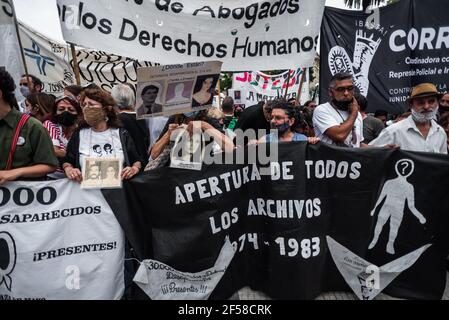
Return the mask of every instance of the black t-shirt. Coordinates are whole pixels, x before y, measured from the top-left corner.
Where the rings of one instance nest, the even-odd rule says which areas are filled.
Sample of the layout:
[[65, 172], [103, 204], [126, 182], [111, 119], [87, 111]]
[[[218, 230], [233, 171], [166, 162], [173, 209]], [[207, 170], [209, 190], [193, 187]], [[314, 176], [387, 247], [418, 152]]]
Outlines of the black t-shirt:
[[147, 124], [145, 120], [136, 120], [136, 114], [132, 113], [120, 113], [119, 116], [124, 128], [128, 131], [136, 147], [137, 151], [142, 158], [146, 163], [149, 157], [148, 153], [149, 143], [149, 130]]
[[[267, 132], [264, 134], [268, 134], [270, 130], [270, 122], [266, 120], [263, 111], [263, 105], [258, 104], [249, 107], [244, 110], [241, 114], [237, 123], [235, 130], [240, 129], [244, 131], [248, 129], [252, 129], [256, 131], [257, 135], [259, 129], [263, 129]], [[262, 137], [257, 137], [260, 138]]]

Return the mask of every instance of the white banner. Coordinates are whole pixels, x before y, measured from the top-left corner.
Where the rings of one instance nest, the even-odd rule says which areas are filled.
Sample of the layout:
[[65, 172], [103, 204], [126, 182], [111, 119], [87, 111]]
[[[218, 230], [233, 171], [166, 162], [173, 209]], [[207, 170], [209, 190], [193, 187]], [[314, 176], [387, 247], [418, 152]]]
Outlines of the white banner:
[[149, 259], [142, 262], [133, 280], [152, 300], [207, 300], [219, 282], [229, 266], [235, 254], [235, 250], [230, 242], [227, 236], [225, 242], [213, 267], [206, 270], [195, 273], [190, 273], [178, 271], [163, 263]]
[[[4, 66], [13, 78], [16, 84], [18, 84], [20, 77], [24, 72], [23, 64], [22, 62], [19, 45], [13, 18], [13, 9], [11, 3], [12, 0], [0, 0], [0, 66]], [[19, 87], [16, 90], [16, 96], [20, 95]]]
[[57, 0], [63, 34], [66, 41], [90, 48], [107, 51], [141, 60], [154, 60], [164, 64], [195, 62], [209, 60], [223, 60], [223, 70], [230, 71], [286, 69], [293, 67], [311, 67], [315, 57], [316, 47], [324, 8], [325, 0], [233, 0], [229, 1], [211, 0], [154, 0], [138, 1], [116, 0], [112, 6], [110, 0], [85, 1], [75, 0]]
[[[42, 80], [44, 84], [44, 92], [58, 95], [62, 94], [65, 86], [75, 84], [75, 77], [73, 69], [74, 63], [69, 45], [51, 40], [41, 35], [34, 30], [24, 25], [20, 25], [20, 29], [26, 61], [29, 73], [36, 76]], [[128, 83], [134, 86], [137, 84], [137, 75], [136, 71], [137, 67], [143, 67], [155, 65], [153, 63], [147, 62], [140, 62], [136, 60], [125, 57], [109, 54], [105, 52], [77, 49], [76, 51], [82, 86], [93, 82], [109, 92], [116, 85], [120, 83]], [[9, 64], [18, 61], [17, 56], [13, 56], [14, 60], [10, 60]], [[18, 46], [16, 51], [20, 52]]]
[[120, 299], [124, 292], [124, 234], [111, 209], [99, 190], [82, 191], [79, 184], [63, 180], [48, 182], [16, 182], [0, 187], [0, 300], [87, 299]]
[[[296, 98], [297, 96], [303, 74], [302, 69], [298, 68], [299, 69], [286, 71], [283, 73], [276, 75], [268, 75], [259, 71], [236, 73], [233, 76], [233, 89], [231, 92], [234, 97], [238, 92], [242, 97], [242, 104], [246, 104], [247, 107], [256, 104], [260, 101], [266, 101], [285, 96], [285, 92], [287, 88], [287, 99]], [[306, 77], [303, 84], [300, 101], [302, 105], [310, 98], [309, 89], [309, 82], [308, 71], [305, 74]]]

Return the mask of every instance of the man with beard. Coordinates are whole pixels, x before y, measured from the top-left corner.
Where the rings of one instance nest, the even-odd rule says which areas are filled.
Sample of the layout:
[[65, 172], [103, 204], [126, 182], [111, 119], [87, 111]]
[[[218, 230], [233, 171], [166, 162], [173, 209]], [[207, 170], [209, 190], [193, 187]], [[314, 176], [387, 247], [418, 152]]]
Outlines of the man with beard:
[[359, 111], [359, 106], [354, 96], [355, 88], [352, 75], [347, 73], [338, 73], [332, 77], [330, 84], [329, 91], [331, 102], [322, 104], [315, 108], [313, 115], [313, 123], [315, 134], [322, 142], [347, 147], [359, 147], [364, 144], [360, 143], [364, 140], [363, 133], [363, 122], [362, 117]]
[[390, 126], [383, 130], [379, 137], [371, 142], [370, 145], [375, 146], [383, 146], [389, 144], [393, 144], [398, 145], [402, 150], [441, 153], [447, 154], [447, 137], [444, 129], [435, 122], [437, 111], [438, 113], [438, 101], [441, 96], [434, 84], [429, 83], [423, 83], [414, 87], [408, 100], [412, 114], [406, 119]]

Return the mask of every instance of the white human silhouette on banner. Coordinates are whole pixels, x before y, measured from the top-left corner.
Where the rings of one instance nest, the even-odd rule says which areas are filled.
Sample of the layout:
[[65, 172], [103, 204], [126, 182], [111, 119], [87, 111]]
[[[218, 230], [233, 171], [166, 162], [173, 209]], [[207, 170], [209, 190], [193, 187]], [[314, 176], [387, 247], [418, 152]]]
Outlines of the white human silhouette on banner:
[[377, 222], [375, 228], [373, 239], [368, 248], [372, 249], [375, 247], [381, 233], [386, 222], [390, 219], [390, 229], [389, 238], [386, 249], [387, 253], [391, 254], [395, 254], [394, 245], [398, 232], [402, 222], [406, 203], [412, 214], [418, 218], [421, 224], [426, 224], [426, 218], [415, 208], [415, 198], [413, 185], [408, 182], [407, 179], [414, 171], [414, 162], [409, 159], [402, 159], [397, 162], [395, 168], [398, 177], [394, 179], [386, 181], [383, 187], [380, 195], [373, 209], [370, 214], [373, 216], [377, 207], [384, 201], [382, 206], [379, 211]]

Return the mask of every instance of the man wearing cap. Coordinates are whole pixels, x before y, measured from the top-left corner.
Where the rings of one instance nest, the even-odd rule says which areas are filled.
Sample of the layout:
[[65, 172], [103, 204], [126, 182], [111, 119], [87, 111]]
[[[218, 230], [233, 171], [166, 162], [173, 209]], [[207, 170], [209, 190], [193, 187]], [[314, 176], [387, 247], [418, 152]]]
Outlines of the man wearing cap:
[[413, 88], [410, 96], [408, 100], [412, 114], [406, 119], [390, 126], [383, 130], [377, 139], [373, 140], [369, 145], [374, 146], [397, 145], [404, 150], [447, 154], [447, 137], [445, 131], [435, 121], [438, 110], [438, 101], [441, 95], [433, 84], [429, 83], [422, 83]]

